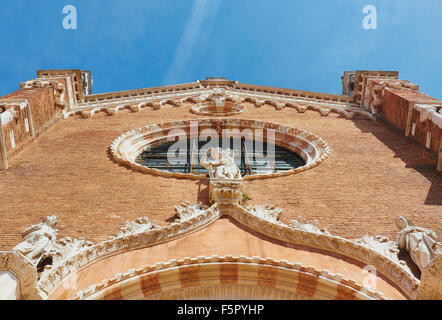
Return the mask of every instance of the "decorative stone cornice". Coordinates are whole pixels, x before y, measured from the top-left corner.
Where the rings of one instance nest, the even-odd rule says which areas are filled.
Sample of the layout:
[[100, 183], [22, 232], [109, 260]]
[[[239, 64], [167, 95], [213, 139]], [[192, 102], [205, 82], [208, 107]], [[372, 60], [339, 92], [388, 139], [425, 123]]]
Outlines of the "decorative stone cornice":
[[265, 220], [272, 223], [279, 224], [283, 224], [279, 221], [279, 217], [283, 210], [274, 206], [275, 205], [266, 204], [268, 205], [260, 205], [250, 206], [246, 207], [246, 210], [260, 219]]
[[[69, 237], [64, 237], [66, 238], [59, 239], [54, 246], [50, 253], [50, 257], [52, 258], [52, 266], [61, 264], [68, 260], [82, 250], [92, 247], [94, 243], [87, 241], [83, 238], [73, 239]], [[47, 266], [50, 270], [51, 266]]]
[[[189, 111], [201, 115], [219, 115], [228, 116], [242, 112], [245, 108], [241, 103], [248, 102], [254, 103], [257, 108], [266, 104], [272, 106], [277, 110], [281, 110], [285, 108], [293, 108], [302, 113], [308, 110], [317, 111], [323, 116], [327, 116], [333, 112], [351, 120], [356, 114], [372, 118], [372, 114], [352, 102], [351, 98], [345, 96], [333, 95], [295, 90], [244, 84], [236, 82], [223, 82], [215, 81], [216, 85], [204, 85], [199, 81], [195, 83], [118, 92], [105, 94], [91, 95], [85, 97], [85, 102], [81, 102], [70, 112], [65, 113], [65, 118], [75, 115], [80, 115], [87, 119], [99, 112], [105, 112], [111, 115], [117, 114], [119, 110], [129, 109], [133, 112], [138, 112], [147, 103], [157, 103], [160, 107], [164, 104], [169, 104], [180, 107], [184, 101], [195, 105]], [[211, 96], [224, 95], [226, 102], [234, 102], [224, 110], [219, 110], [215, 114], [211, 107], [200, 103], [214, 101]]]
[[118, 237], [122, 237], [147, 232], [151, 230], [160, 228], [160, 226], [156, 225], [150, 218], [146, 217], [142, 217], [138, 218], [134, 221], [127, 221], [125, 225], [120, 231], [117, 236]]
[[364, 237], [355, 240], [355, 242], [375, 251], [379, 253], [400, 265], [411, 274], [413, 274], [405, 261], [399, 259], [398, 255], [400, 251], [397, 245], [394, 241], [389, 240], [387, 236], [378, 235], [374, 237], [366, 235]]
[[[166, 227], [149, 229], [143, 232], [110, 239], [97, 245], [81, 247], [78, 251], [68, 255], [62, 260], [57, 259], [51, 267], [47, 267], [42, 274], [38, 284], [41, 296], [46, 298], [62, 279], [99, 259], [101, 259], [132, 250], [155, 245], [173, 240], [202, 228], [213, 222], [222, 215], [228, 215], [253, 230], [284, 242], [311, 247], [346, 256], [372, 266], [380, 273], [384, 275], [394, 283], [410, 298], [416, 298], [419, 281], [401, 264], [397, 258], [387, 254], [378, 247], [374, 248], [370, 239], [363, 244], [328, 234], [324, 229], [319, 229], [315, 224], [301, 223], [289, 226], [277, 220], [280, 210], [269, 206], [257, 207], [248, 210], [237, 204], [225, 204], [221, 206], [216, 204], [206, 210], [198, 206], [192, 217], [187, 220], [175, 222]], [[260, 210], [266, 214], [257, 214]]]
[[273, 223], [265, 220], [260, 219], [239, 205], [236, 205], [236, 210], [231, 210], [229, 214], [238, 221], [256, 231], [271, 237], [285, 242], [312, 247], [336, 253], [355, 259], [368, 265], [372, 265], [381, 273], [385, 275], [407, 294], [411, 298], [415, 298], [419, 284], [419, 280], [409, 273], [409, 271], [396, 261], [392, 260], [372, 249], [355, 242], [340, 237], [292, 228], [286, 225]]
[[159, 96], [160, 95], [167, 95], [171, 96], [178, 95], [186, 95], [194, 90], [198, 90], [211, 93], [215, 90], [222, 90], [250, 95], [265, 95], [274, 99], [298, 99], [306, 101], [321, 101], [325, 103], [348, 105], [352, 105], [357, 106], [353, 102], [351, 98], [345, 96], [305, 91], [272, 87], [240, 83], [236, 81], [215, 81], [199, 81], [183, 84], [124, 91], [101, 94], [96, 94], [85, 96], [85, 102], [80, 104], [81, 107], [90, 106], [102, 103], [116, 103], [127, 100]]
[[305, 219], [303, 217], [299, 216], [297, 220], [291, 220], [291, 222], [289, 225], [291, 228], [303, 231], [326, 235], [330, 235], [330, 234], [326, 228], [320, 228], [318, 225], [318, 221], [316, 220], [309, 222]]
[[41, 275], [38, 284], [39, 293], [43, 297], [47, 297], [55, 286], [63, 279], [74, 272], [77, 271], [95, 261], [100, 259], [131, 250], [155, 245], [175, 239], [198, 230], [208, 225], [216, 220], [220, 215], [217, 204], [204, 211], [198, 211], [202, 213], [187, 220], [180, 222], [174, 222], [168, 226], [161, 228], [152, 228], [140, 233], [130, 233], [117, 237], [113, 237], [108, 240], [93, 246], [88, 245], [81, 248], [73, 254], [69, 254], [65, 259], [59, 260], [46, 268]]

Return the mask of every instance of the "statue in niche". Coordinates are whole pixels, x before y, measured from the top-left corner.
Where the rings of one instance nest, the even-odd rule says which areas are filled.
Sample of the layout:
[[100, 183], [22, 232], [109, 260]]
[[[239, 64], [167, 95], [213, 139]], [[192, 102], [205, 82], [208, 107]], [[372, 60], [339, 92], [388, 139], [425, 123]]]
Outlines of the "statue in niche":
[[[241, 175], [240, 170], [234, 161], [234, 152], [229, 149], [216, 148], [212, 147], [207, 150], [204, 154], [200, 161], [201, 165], [210, 170], [212, 177], [216, 179], [242, 179]], [[207, 160], [209, 155], [213, 160]]]
[[19, 244], [13, 248], [13, 250], [20, 253], [25, 256], [28, 260], [32, 262], [36, 267], [43, 258], [48, 256], [51, 250], [55, 246], [56, 241], [57, 230], [53, 228], [55, 227], [58, 221], [57, 217], [53, 215], [50, 216], [46, 217], [45, 221], [32, 226], [26, 229], [22, 234], [23, 241]]
[[398, 216], [395, 221], [396, 225], [400, 230], [396, 237], [396, 242], [399, 248], [408, 251], [412, 259], [419, 268], [422, 271], [433, 259], [442, 254], [442, 246], [438, 241], [438, 237], [435, 232], [426, 228], [413, 226], [404, 216]]

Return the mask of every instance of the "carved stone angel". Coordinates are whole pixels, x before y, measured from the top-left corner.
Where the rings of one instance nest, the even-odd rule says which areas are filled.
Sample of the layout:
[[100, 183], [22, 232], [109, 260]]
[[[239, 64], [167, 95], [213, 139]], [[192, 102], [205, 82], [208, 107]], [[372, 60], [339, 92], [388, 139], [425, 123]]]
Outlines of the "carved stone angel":
[[[206, 151], [202, 158], [200, 162], [202, 166], [210, 170], [214, 178], [223, 179], [242, 179], [240, 171], [238, 167], [234, 161], [234, 152], [229, 149], [216, 148], [212, 147]], [[207, 157], [210, 155], [213, 159], [212, 161], [207, 160]]]
[[421, 271], [436, 257], [442, 254], [442, 245], [437, 241], [438, 237], [435, 232], [426, 228], [413, 226], [404, 216], [398, 216], [395, 222], [400, 231], [398, 233], [396, 237], [396, 242], [399, 248], [404, 249], [408, 251], [413, 261], [414, 261]]
[[23, 241], [12, 249], [18, 252], [25, 256], [28, 260], [32, 262], [34, 266], [37, 266], [41, 259], [50, 252], [54, 245], [56, 241], [57, 230], [54, 228], [58, 221], [57, 217], [53, 215], [46, 217], [45, 221], [32, 226], [26, 229], [22, 234]]

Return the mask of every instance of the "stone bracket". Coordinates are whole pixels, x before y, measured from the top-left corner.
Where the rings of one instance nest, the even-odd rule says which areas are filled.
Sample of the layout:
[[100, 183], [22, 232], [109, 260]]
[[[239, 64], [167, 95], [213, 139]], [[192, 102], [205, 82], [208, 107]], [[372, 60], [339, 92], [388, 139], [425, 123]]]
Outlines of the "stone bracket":
[[234, 180], [222, 179], [210, 179], [209, 186], [209, 197], [211, 205], [215, 203], [224, 204], [231, 204], [238, 203], [238, 204], [242, 202], [242, 186], [243, 184], [241, 180], [233, 179]]

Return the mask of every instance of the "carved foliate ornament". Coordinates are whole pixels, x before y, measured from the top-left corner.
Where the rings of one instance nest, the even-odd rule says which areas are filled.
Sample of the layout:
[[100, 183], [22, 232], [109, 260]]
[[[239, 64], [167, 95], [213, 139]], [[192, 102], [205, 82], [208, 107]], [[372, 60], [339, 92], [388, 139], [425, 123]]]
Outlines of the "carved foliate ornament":
[[208, 208], [207, 206], [198, 203], [196, 204], [191, 205], [188, 201], [184, 201], [181, 205], [177, 206], [174, 207], [176, 213], [178, 217], [180, 222], [183, 222], [191, 219], [205, 212]]
[[260, 218], [261, 219], [274, 223], [279, 223], [279, 218], [280, 214], [284, 211], [280, 208], [278, 208], [273, 205], [268, 204], [266, 205], [259, 205], [246, 207], [247, 210], [254, 215]]
[[75, 255], [80, 251], [84, 249], [92, 247], [94, 243], [87, 241], [83, 238], [79, 238], [73, 239], [69, 237], [66, 237], [58, 240], [48, 255], [52, 257], [52, 265], [56, 265], [61, 263], [66, 260]]
[[319, 234], [330, 235], [330, 234], [326, 228], [320, 228], [318, 225], [318, 221], [316, 220], [309, 222], [305, 219], [303, 217], [299, 216], [297, 220], [291, 220], [291, 222], [289, 225], [290, 227], [298, 230], [310, 232]]
[[405, 261], [399, 259], [398, 255], [400, 251], [397, 245], [394, 241], [389, 240], [389, 238], [385, 236], [380, 235], [374, 236], [376, 237], [366, 235], [359, 239], [355, 240], [355, 242], [360, 244], [379, 253], [400, 265], [404, 268], [411, 273], [411, 271], [407, 265]]
[[120, 231], [117, 236], [118, 237], [132, 235], [149, 231], [153, 229], [159, 228], [159, 226], [154, 223], [155, 222], [151, 220], [147, 217], [141, 217], [139, 218], [138, 218], [134, 221], [127, 221], [125, 225]]

